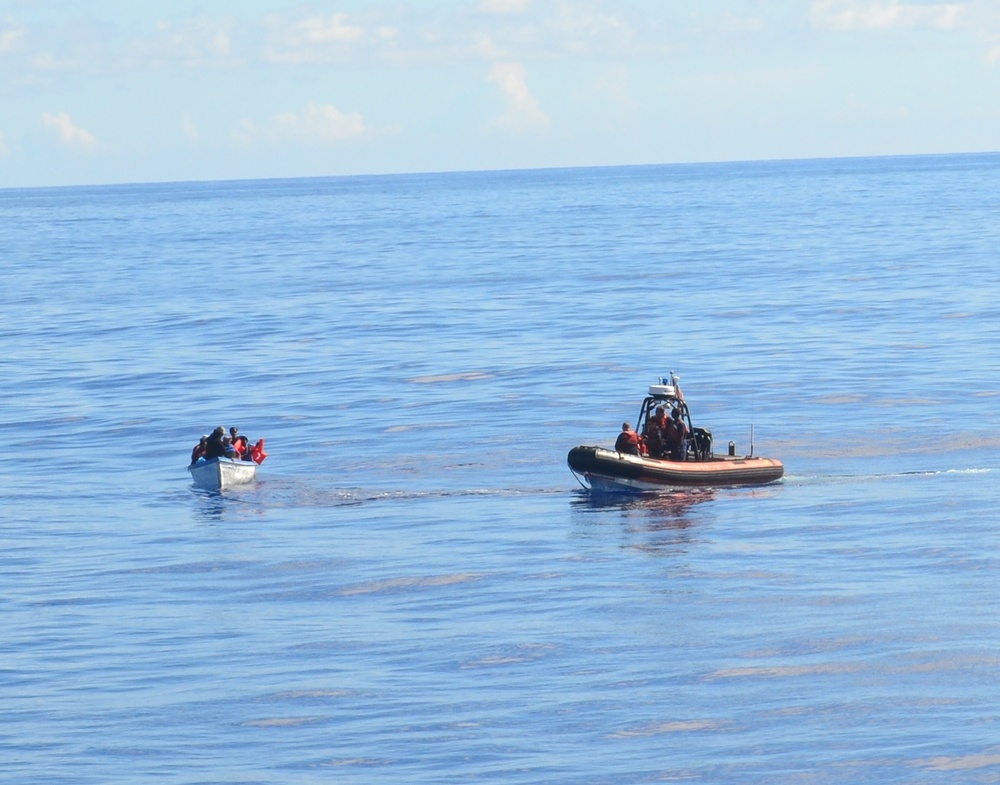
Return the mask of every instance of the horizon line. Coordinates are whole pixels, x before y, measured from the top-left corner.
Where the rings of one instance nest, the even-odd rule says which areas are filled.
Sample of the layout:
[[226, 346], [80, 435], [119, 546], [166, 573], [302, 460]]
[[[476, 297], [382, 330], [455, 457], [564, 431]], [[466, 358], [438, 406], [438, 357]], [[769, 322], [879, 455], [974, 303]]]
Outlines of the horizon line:
[[664, 167], [704, 167], [728, 165], [880, 160], [895, 159], [966, 157], [1000, 155], [1000, 150], [972, 151], [940, 153], [897, 153], [847, 156], [819, 156], [799, 158], [726, 159], [683, 162], [597, 164], [527, 167], [507, 167], [472, 169], [421, 170], [374, 173], [297, 175], [256, 177], [247, 177], [137, 181], [114, 181], [77, 184], [9, 186], [0, 186], [0, 192], [31, 191], [69, 189], [91, 189], [148, 186], [228, 184], [262, 182], [286, 182], [308, 180], [411, 177], [453, 175], [491, 174]]

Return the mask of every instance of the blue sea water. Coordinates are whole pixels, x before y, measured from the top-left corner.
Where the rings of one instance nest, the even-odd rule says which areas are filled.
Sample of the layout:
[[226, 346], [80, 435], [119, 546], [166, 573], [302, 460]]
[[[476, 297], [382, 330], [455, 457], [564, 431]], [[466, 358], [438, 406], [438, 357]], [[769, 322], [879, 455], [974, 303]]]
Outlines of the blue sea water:
[[[79, 785], [114, 783], [1000, 783], [1000, 434], [1000, 154], [15, 190], [0, 190], [0, 435], [5, 455], [0, 481], [0, 773], [4, 782]], [[712, 428], [717, 444], [783, 459], [787, 477], [773, 487], [592, 499], [564, 465], [570, 446], [612, 443], [623, 419], [634, 420], [647, 384], [676, 370], [697, 423]], [[218, 424], [266, 439], [270, 454], [255, 485], [216, 495], [194, 490], [185, 469], [192, 444]]]

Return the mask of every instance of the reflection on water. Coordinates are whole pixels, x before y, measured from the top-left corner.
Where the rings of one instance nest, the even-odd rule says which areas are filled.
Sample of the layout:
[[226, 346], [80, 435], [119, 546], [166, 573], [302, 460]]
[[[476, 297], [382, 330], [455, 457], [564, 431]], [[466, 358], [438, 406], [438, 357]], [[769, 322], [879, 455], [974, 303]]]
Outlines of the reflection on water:
[[624, 511], [637, 510], [653, 511], [679, 517], [688, 511], [691, 507], [714, 498], [715, 490], [706, 488], [638, 493], [626, 493], [618, 494], [577, 491], [572, 503], [574, 507], [596, 510], [619, 509]]
[[574, 510], [583, 514], [602, 513], [593, 519], [607, 522], [607, 512], [616, 510], [620, 512], [619, 518], [624, 524], [625, 548], [660, 555], [674, 553], [687, 547], [692, 541], [699, 519], [698, 506], [715, 498], [716, 491], [712, 489], [690, 489], [636, 494], [594, 494], [583, 491], [577, 492], [571, 504]]
[[214, 522], [221, 520], [225, 510], [226, 500], [221, 492], [208, 490], [192, 486], [192, 497], [194, 501], [195, 513], [199, 520]]
[[258, 482], [249, 485], [223, 491], [207, 490], [191, 485], [190, 489], [193, 507], [197, 518], [202, 521], [219, 522], [228, 517], [236, 517], [244, 519], [253, 514], [260, 514], [265, 510], [263, 491], [263, 483]]

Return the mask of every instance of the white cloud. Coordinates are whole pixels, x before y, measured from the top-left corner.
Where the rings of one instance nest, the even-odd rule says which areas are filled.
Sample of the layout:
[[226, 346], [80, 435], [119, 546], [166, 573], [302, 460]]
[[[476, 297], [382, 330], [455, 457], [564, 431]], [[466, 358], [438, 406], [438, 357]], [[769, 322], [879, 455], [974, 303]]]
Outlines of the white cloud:
[[928, 28], [937, 29], [951, 29], [956, 27], [963, 10], [962, 3], [927, 3], [918, 5], [892, 0], [813, 0], [810, 13], [813, 24], [818, 28], [838, 31]]
[[41, 119], [44, 126], [52, 128], [58, 132], [62, 141], [68, 145], [91, 149], [97, 146], [97, 139], [90, 131], [75, 124], [69, 114], [65, 112], [53, 113], [44, 112]]
[[52, 72], [59, 71], [78, 70], [84, 68], [85, 64], [81, 59], [70, 56], [58, 56], [50, 51], [39, 51], [30, 55], [28, 61], [32, 68], [41, 71], [48, 71]]
[[193, 144], [197, 142], [199, 137], [198, 131], [189, 114], [186, 111], [182, 116], [181, 125], [184, 136]]
[[507, 100], [507, 112], [497, 120], [497, 124], [505, 129], [518, 133], [548, 129], [550, 123], [549, 118], [542, 110], [526, 84], [526, 70], [521, 63], [496, 63], [490, 72], [489, 79], [498, 85]]
[[260, 19], [260, 30], [265, 40], [259, 54], [269, 62], [292, 66], [352, 62], [387, 62], [393, 65], [455, 64], [483, 61], [528, 61], [569, 55], [575, 57], [597, 54], [618, 57], [634, 56], [637, 51], [664, 52], [664, 36], [660, 30], [651, 30], [646, 15], [637, 21], [626, 11], [607, 12], [608, 0], [477, 0], [472, 9], [448, 13], [424, 4], [384, 4], [353, 13], [319, 14], [304, 12], [272, 13]]
[[178, 24], [157, 22], [154, 34], [133, 40], [130, 44], [128, 53], [130, 61], [158, 65], [169, 63], [180, 63], [191, 66], [198, 66], [231, 59], [233, 54], [232, 36], [237, 22], [231, 17], [216, 19], [203, 17], [188, 19]]
[[529, 0], [480, 0], [480, 10], [486, 13], [499, 14], [518, 13], [526, 10], [529, 4]]
[[986, 36], [987, 51], [984, 59], [987, 64], [992, 66], [1000, 62], [1000, 34], [993, 33]]
[[602, 53], [634, 51], [638, 43], [630, 26], [618, 16], [562, 2], [552, 20], [552, 33], [562, 50], [575, 54], [587, 55]]
[[364, 35], [364, 31], [361, 27], [347, 23], [347, 15], [343, 13], [338, 13], [327, 17], [315, 17], [304, 20], [297, 25], [297, 29], [300, 34], [302, 40], [308, 43], [328, 44], [351, 43], [360, 40]]
[[13, 51], [16, 47], [20, 39], [24, 38], [24, 29], [12, 20], [8, 20], [4, 23], [4, 27], [0, 29], [0, 53]]
[[264, 127], [259, 127], [251, 121], [244, 121], [234, 135], [240, 141], [247, 144], [260, 140], [278, 142], [290, 140], [328, 144], [335, 144], [365, 135], [370, 130], [366, 125], [360, 113], [345, 114], [331, 104], [319, 105], [310, 103], [302, 113], [297, 114], [289, 112], [276, 114]]
[[[292, 64], [327, 62], [336, 56], [364, 42], [367, 38], [365, 28], [350, 21], [346, 13], [337, 13], [327, 16], [312, 16], [294, 21], [278, 15], [267, 16], [263, 21], [270, 41], [264, 55], [273, 62]], [[393, 40], [398, 32], [394, 27], [382, 25], [376, 32], [376, 40]]]

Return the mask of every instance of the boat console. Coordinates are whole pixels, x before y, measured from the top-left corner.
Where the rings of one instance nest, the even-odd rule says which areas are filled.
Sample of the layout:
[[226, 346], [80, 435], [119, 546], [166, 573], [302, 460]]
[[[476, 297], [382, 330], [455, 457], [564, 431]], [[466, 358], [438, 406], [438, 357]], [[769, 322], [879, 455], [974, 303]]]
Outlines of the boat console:
[[711, 460], [713, 456], [712, 435], [709, 429], [693, 426], [689, 409], [680, 390], [679, 378], [672, 370], [668, 376], [659, 377], [656, 383], [649, 385], [647, 397], [643, 401], [637, 421], [637, 430], [640, 434], [646, 431], [647, 421], [658, 406], [663, 405], [668, 413], [674, 408], [678, 408], [690, 434], [688, 441], [688, 460], [699, 461]]

